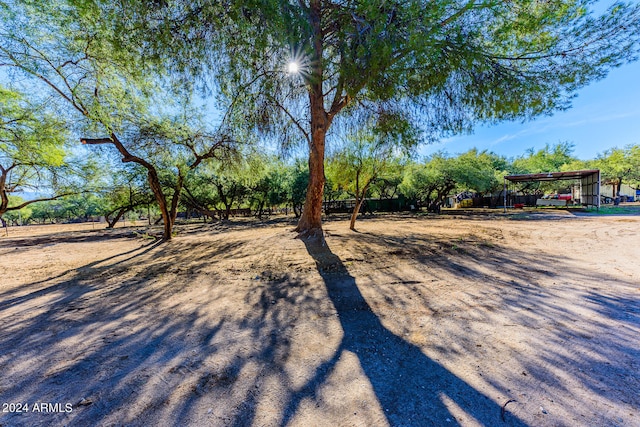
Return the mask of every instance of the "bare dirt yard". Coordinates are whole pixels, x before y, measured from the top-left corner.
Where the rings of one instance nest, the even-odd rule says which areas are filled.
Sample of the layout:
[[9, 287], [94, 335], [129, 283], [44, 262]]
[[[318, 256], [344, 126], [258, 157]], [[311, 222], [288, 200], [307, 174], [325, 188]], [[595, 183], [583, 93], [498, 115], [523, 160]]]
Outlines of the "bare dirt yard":
[[0, 242], [0, 426], [456, 426], [640, 426], [640, 216], [582, 216], [556, 211], [550, 214], [406, 216], [379, 216], [357, 222], [358, 232], [349, 232], [347, 220], [336, 219], [326, 222], [326, 246], [293, 239], [292, 220], [252, 221], [178, 226], [175, 240], [159, 245], [144, 227], [104, 230], [92, 225], [15, 227]]

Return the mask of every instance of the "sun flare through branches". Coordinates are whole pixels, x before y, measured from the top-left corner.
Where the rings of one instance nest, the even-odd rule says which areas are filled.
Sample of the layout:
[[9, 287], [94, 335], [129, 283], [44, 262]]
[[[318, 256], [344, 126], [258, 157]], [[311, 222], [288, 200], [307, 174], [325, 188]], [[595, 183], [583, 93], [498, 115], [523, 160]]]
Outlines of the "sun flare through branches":
[[308, 58], [302, 50], [303, 49], [295, 49], [295, 48], [290, 51], [288, 60], [286, 64], [286, 70], [287, 74], [292, 75], [301, 75], [304, 79], [309, 75], [310, 71], [310, 62]]
[[296, 74], [299, 72], [300, 68], [299, 64], [297, 62], [293, 61], [292, 61], [287, 64], [287, 72], [290, 74]]

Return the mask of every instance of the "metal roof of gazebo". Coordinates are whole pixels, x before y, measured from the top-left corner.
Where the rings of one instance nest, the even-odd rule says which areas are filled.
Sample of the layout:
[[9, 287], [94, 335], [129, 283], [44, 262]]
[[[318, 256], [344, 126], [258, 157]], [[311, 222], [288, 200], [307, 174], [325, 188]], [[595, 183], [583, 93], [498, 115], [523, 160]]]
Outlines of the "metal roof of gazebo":
[[531, 182], [537, 182], [567, 180], [580, 180], [580, 202], [584, 205], [590, 205], [600, 208], [600, 170], [595, 169], [593, 170], [584, 170], [560, 172], [551, 172], [530, 174], [514, 175], [504, 176], [504, 208], [506, 213], [507, 205], [507, 181], [512, 183]]
[[539, 173], [531, 174], [513, 175], [505, 176], [505, 179], [514, 182], [541, 181], [569, 180], [580, 179], [599, 174], [599, 170], [580, 170], [578, 171], [556, 172]]

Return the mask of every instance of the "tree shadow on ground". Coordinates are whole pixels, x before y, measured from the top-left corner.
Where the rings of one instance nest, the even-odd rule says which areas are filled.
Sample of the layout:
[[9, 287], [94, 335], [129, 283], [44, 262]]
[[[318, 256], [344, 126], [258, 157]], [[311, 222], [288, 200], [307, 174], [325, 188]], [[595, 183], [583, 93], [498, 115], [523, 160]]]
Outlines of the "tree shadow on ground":
[[[607, 276], [577, 269], [563, 261], [469, 238], [453, 242], [418, 232], [407, 238], [362, 233], [331, 237], [333, 247], [354, 245], [348, 257], [335, 255], [329, 248], [304, 242], [317, 267], [289, 273], [286, 250], [272, 245], [291, 241], [290, 237], [263, 239], [237, 233], [219, 240], [215, 229], [211, 234], [128, 251], [80, 267], [63, 276], [24, 284], [27, 293], [14, 300], [7, 291], [0, 309], [0, 367], [5, 375], [0, 380], [0, 394], [10, 401], [79, 403], [71, 414], [7, 415], [0, 422], [11, 426], [64, 425], [302, 425], [300, 414], [332, 415], [326, 405], [314, 413], [308, 409], [327, 402], [327, 393], [341, 393], [352, 384], [335, 384], [331, 375], [344, 368], [343, 359], [355, 357], [362, 371], [352, 375], [369, 383], [383, 418], [358, 418], [370, 425], [419, 426], [469, 424], [474, 420], [481, 425], [567, 425], [581, 413], [539, 421], [517, 409], [525, 402], [507, 405], [502, 422], [503, 395], [543, 388], [551, 397], [577, 400], [571, 390], [584, 389], [597, 398], [628, 398], [630, 406], [639, 403], [633, 392], [616, 390], [618, 376], [628, 376], [628, 390], [638, 390], [630, 372], [640, 356], [635, 335], [638, 325], [638, 298], [612, 288], [610, 296], [581, 285], [607, 280]], [[492, 333], [499, 334], [503, 328], [520, 328], [536, 347], [505, 353], [506, 343], [495, 344], [498, 352], [518, 362], [523, 368], [484, 379], [493, 388], [491, 395], [461, 377], [447, 360], [430, 356], [434, 352], [454, 358], [461, 353], [476, 353], [492, 366], [498, 362], [488, 350], [494, 337], [479, 336], [475, 326], [493, 323], [495, 311], [503, 315]], [[397, 331], [414, 322], [415, 305], [435, 324], [440, 324], [446, 337], [418, 346]], [[474, 302], [452, 314], [446, 300], [449, 295], [431, 291], [442, 283], [429, 281], [455, 276], [459, 281], [448, 286]], [[570, 273], [576, 282], [554, 290], [543, 281], [554, 279], [551, 266]], [[419, 278], [408, 277], [391, 263], [409, 261], [426, 274]], [[609, 334], [611, 327], [590, 320], [593, 314], [599, 321], [616, 320], [626, 331], [626, 341]], [[399, 317], [383, 319], [378, 303], [388, 301]], [[266, 254], [270, 272], [261, 265], [243, 270], [230, 265], [249, 265]], [[613, 415], [603, 412], [594, 424], [613, 425]], [[574, 383], [564, 384], [561, 374], [566, 371], [573, 375]], [[228, 263], [223, 272], [212, 272], [211, 265]], [[571, 325], [576, 319], [583, 319], [579, 329]], [[358, 287], [362, 279], [369, 283], [368, 288]], [[622, 288], [634, 285], [617, 281]]]
[[[38, 281], [34, 281], [20, 287], [21, 296], [15, 296], [15, 290], [11, 289], [0, 293], [0, 311], [6, 308], [34, 298], [59, 291], [64, 288], [67, 282], [63, 282], [53, 286], [49, 286], [39, 289], [32, 293], [23, 293], [30, 289], [35, 288], [44, 283], [51, 282], [77, 272], [84, 270], [91, 271], [97, 266], [101, 264], [108, 265], [109, 269], [131, 261], [149, 252], [161, 244], [161, 241], [155, 241], [139, 247], [107, 257], [100, 259], [85, 265], [78, 269], [69, 269], [62, 272], [53, 277], [46, 278]], [[74, 239], [70, 241], [59, 239], [53, 241], [57, 243], [63, 242], [65, 243], [78, 242]], [[117, 258], [122, 258], [117, 261], [112, 261]], [[103, 237], [101, 240], [108, 240]]]
[[[306, 248], [315, 261], [330, 298], [336, 310], [344, 335], [334, 357], [317, 368], [314, 376], [303, 390], [295, 394], [285, 412], [284, 426], [290, 421], [302, 399], [315, 396], [319, 386], [326, 381], [343, 352], [350, 352], [356, 355], [365, 374], [370, 382], [388, 423], [394, 426], [460, 425], [461, 421], [469, 422], [473, 419], [483, 425], [495, 425], [508, 420], [508, 425], [525, 426], [523, 422], [510, 414], [506, 416], [501, 406], [469, 385], [437, 362], [429, 358], [416, 346], [396, 335], [385, 327], [364, 298], [355, 280], [337, 255], [333, 254], [326, 242], [305, 241]], [[452, 412], [452, 407], [460, 409], [455, 416]], [[457, 419], [460, 415], [461, 411], [465, 417]]]

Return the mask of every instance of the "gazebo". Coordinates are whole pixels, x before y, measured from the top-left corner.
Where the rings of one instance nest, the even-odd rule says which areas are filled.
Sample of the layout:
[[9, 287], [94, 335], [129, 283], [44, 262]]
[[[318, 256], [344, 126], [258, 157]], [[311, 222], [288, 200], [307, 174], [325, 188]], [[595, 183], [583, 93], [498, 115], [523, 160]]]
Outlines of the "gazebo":
[[507, 208], [507, 182], [512, 183], [535, 182], [543, 182], [567, 180], [579, 181], [580, 185], [579, 189], [580, 193], [580, 203], [585, 206], [589, 206], [600, 207], [600, 170], [581, 170], [577, 171], [555, 172], [516, 175], [504, 176], [504, 207], [505, 213]]

